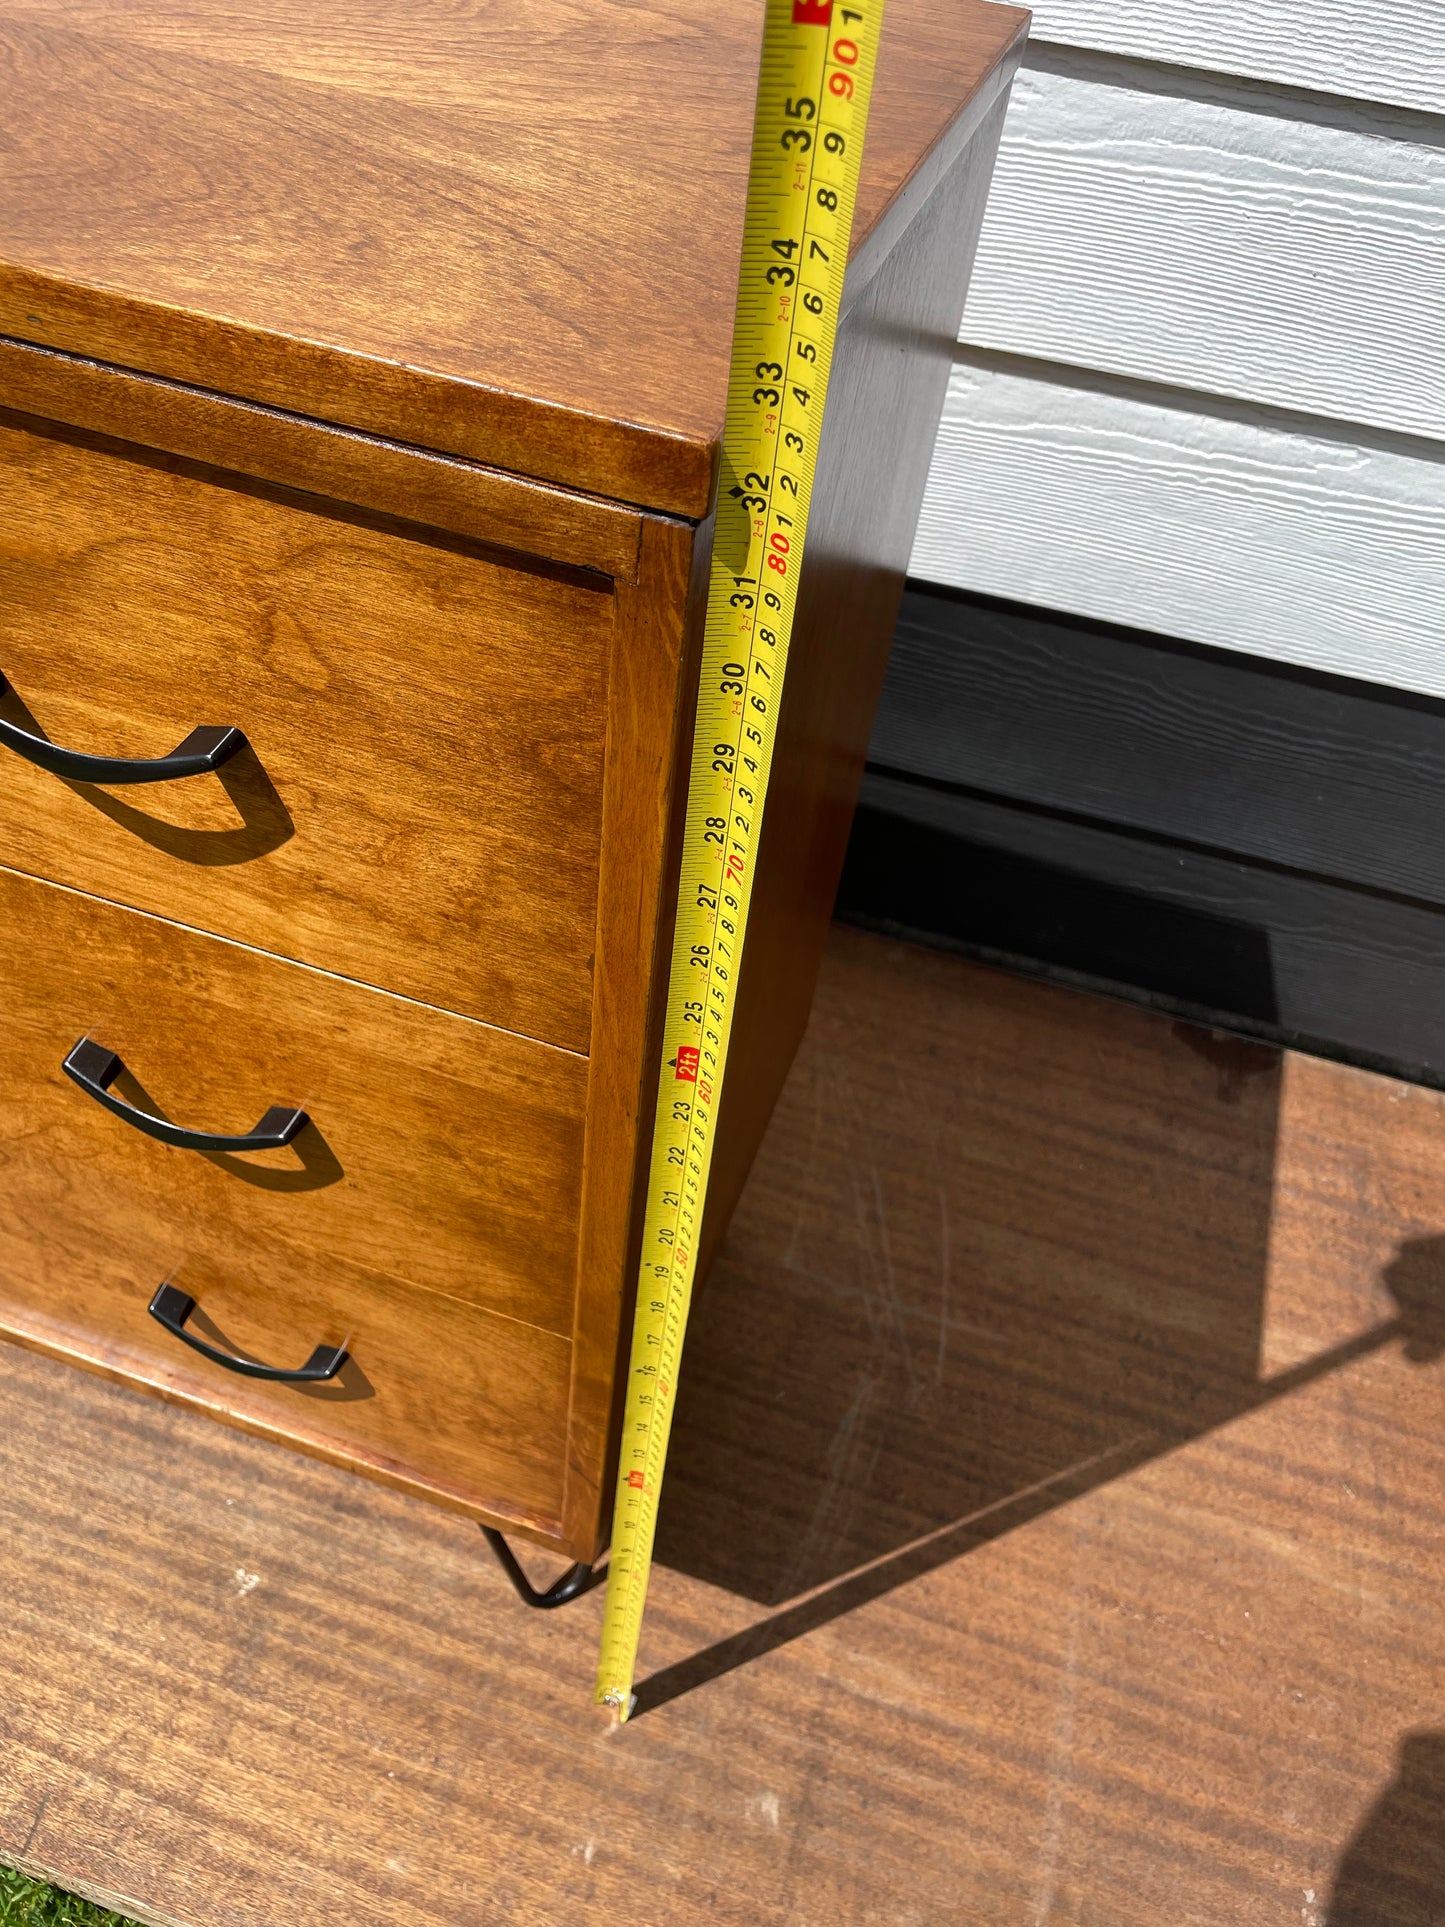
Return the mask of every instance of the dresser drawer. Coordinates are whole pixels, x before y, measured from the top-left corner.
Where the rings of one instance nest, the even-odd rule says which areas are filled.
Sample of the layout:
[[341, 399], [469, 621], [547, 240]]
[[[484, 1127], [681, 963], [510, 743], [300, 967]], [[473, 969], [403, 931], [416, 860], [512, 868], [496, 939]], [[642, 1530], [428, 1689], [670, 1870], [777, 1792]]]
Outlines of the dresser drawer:
[[478, 544], [13, 416], [0, 415], [0, 673], [8, 680], [0, 720], [84, 754], [151, 760], [167, 755], [198, 726], [234, 726], [250, 745], [212, 774], [122, 787], [68, 781], [0, 749], [0, 863], [575, 1050], [588, 1048], [599, 845], [605, 687], [615, 601], [606, 576], [487, 550]]
[[[119, 1249], [82, 1216], [47, 1241], [43, 1255], [7, 1216], [0, 1240], [0, 1335], [158, 1393], [232, 1423], [446, 1503], [555, 1538], [561, 1517], [571, 1344], [563, 1339], [346, 1265], [277, 1268], [236, 1255], [204, 1259], [184, 1254], [158, 1230]], [[334, 1379], [309, 1385], [245, 1377], [199, 1356], [147, 1312], [167, 1261], [173, 1287], [196, 1301], [183, 1329], [225, 1353], [289, 1369], [303, 1367], [315, 1346], [346, 1346], [347, 1359]], [[40, 1254], [49, 1270], [33, 1269]]]
[[[340, 1305], [352, 1271], [382, 1274], [422, 1294], [441, 1294], [560, 1338], [571, 1335], [587, 1061], [573, 1054], [358, 986], [0, 869], [0, 1290], [6, 1302], [86, 1330], [92, 1301], [158, 1284], [168, 1275], [224, 1278], [239, 1259], [273, 1291], [303, 1289]], [[309, 1122], [283, 1147], [255, 1152], [162, 1142], [105, 1100], [191, 1133], [246, 1135], [272, 1107], [304, 1110]], [[91, 1046], [72, 1061], [81, 1086], [61, 1067], [82, 1038]]]

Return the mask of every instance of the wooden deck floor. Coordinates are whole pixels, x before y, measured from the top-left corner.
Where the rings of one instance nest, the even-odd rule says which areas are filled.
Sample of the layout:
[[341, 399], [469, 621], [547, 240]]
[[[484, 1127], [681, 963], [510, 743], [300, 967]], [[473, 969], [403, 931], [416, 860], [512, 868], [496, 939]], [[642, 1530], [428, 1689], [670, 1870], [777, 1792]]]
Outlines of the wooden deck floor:
[[1134, 1011], [839, 929], [803, 1057], [693, 1331], [648, 1629], [641, 1715], [619, 1732], [589, 1706], [600, 1596], [548, 1617], [524, 1613], [467, 1523], [46, 1361], [0, 1347], [0, 1855], [154, 1921], [224, 1927], [593, 1927], [1441, 1927], [1445, 1903], [1445, 1098], [1351, 1070], [1216, 1038]]

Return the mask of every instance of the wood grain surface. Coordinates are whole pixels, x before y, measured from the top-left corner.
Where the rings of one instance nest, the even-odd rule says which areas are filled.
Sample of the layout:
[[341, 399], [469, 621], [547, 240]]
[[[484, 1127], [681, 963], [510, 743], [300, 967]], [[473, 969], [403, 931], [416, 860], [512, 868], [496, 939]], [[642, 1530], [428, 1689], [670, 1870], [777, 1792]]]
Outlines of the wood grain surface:
[[0, 338], [0, 406], [343, 502], [503, 547], [631, 581], [636, 573], [641, 517], [621, 505], [561, 491], [458, 460], [99, 362]]
[[[0, 14], [0, 331], [583, 489], [697, 517], [707, 512], [724, 403], [762, 8], [758, 1], [694, 20], [657, 1], [589, 0], [541, 15], [518, 0], [398, 8], [388, 0], [321, 0], [302, 17], [261, 0], [155, 0], [140, 8], [97, 0], [8, 0]], [[964, 103], [1015, 57], [1026, 16], [971, 0], [895, 0], [882, 51], [855, 245], [868, 235]]]
[[[262, 1437], [530, 1541], [556, 1546], [561, 1536], [570, 1346], [556, 1335], [337, 1260], [280, 1271], [264, 1245], [214, 1260], [189, 1250], [172, 1267], [171, 1282], [197, 1301], [185, 1329], [230, 1354], [292, 1369], [305, 1364], [315, 1345], [344, 1345], [348, 1359], [335, 1379], [310, 1386], [258, 1380], [208, 1362], [163, 1330], [145, 1309], [158, 1281], [151, 1259], [167, 1247], [163, 1236], [136, 1237], [131, 1219], [126, 1248], [103, 1250], [85, 1228], [47, 1226], [48, 1290], [6, 1288], [0, 1303], [0, 1336], [63, 1365], [66, 1371], [118, 1382], [230, 1428]], [[28, 1223], [4, 1247], [31, 1284], [35, 1272]], [[67, 1268], [71, 1262], [94, 1265], [84, 1278]], [[112, 1209], [107, 1230], [122, 1221]]]
[[651, 1142], [676, 897], [676, 884], [711, 557], [711, 530], [648, 517], [644, 522], [638, 584], [619, 586], [616, 633], [609, 680], [610, 722], [605, 774], [595, 976], [567, 1470], [566, 1539], [579, 1557], [590, 1560], [608, 1538], [622, 1417], [616, 1389], [630, 1343], [642, 1232], [642, 1191]]
[[[929, 580], [1437, 696], [1445, 694], [1437, 615], [1445, 589], [1445, 468], [1437, 441], [1405, 439], [1171, 389], [961, 350], [944, 413], [909, 573]], [[1049, 541], [1020, 541], [1020, 529], [1048, 529]]]
[[[560, 1531], [586, 1068], [584, 1060], [0, 870], [0, 990], [6, 1048], [0, 1062], [0, 1332], [241, 1424], [554, 1539]], [[158, 1142], [106, 1109], [61, 1073], [64, 1056], [86, 1035], [124, 1060], [112, 1093], [127, 1104], [197, 1131], [246, 1133], [273, 1103], [305, 1108], [310, 1122], [283, 1152], [207, 1154]], [[348, 1344], [352, 1359], [336, 1383], [314, 1387], [260, 1383], [200, 1359], [146, 1315], [152, 1293], [165, 1281], [198, 1300], [192, 1326], [220, 1349], [295, 1369], [317, 1344]]]
[[[0, 963], [6, 1047], [0, 1062], [5, 1174], [0, 1301], [53, 1314], [75, 1332], [104, 1327], [102, 1300], [138, 1276], [158, 1285], [176, 1265], [223, 1274], [234, 1256], [277, 1281], [323, 1273], [332, 1262], [366, 1268], [568, 1337], [572, 1318], [586, 1061], [561, 1051], [359, 987], [0, 869]], [[122, 1058], [127, 1074], [114, 1091], [127, 1104], [203, 1133], [245, 1134], [272, 1105], [304, 1109], [312, 1124], [284, 1151], [206, 1154], [158, 1142], [110, 1112], [61, 1073], [64, 1057], [85, 1036]]]
[[1270, 1052], [852, 933], [835, 933], [810, 1033], [690, 1340], [636, 1720], [609, 1733], [588, 1707], [600, 1598], [548, 1617], [524, 1612], [464, 1521], [34, 1357], [0, 1353], [0, 1857], [110, 1898], [140, 1919], [197, 1927], [603, 1923], [738, 1927], [1159, 1927], [1435, 1927], [1445, 1910], [1442, 1352], [1445, 1348], [1444, 1098], [1332, 1065]]
[[608, 658], [615, 605], [607, 578], [521, 558], [22, 417], [0, 419], [0, 670], [12, 686], [0, 713], [75, 750], [134, 757], [164, 756], [199, 724], [237, 725], [252, 746], [215, 776], [125, 790], [65, 783], [6, 751], [0, 759], [5, 806], [0, 859], [11, 866], [576, 1050], [588, 1047]]
[[1445, 146], [1439, 125], [1410, 115], [1324, 103], [1286, 113], [1259, 89], [1152, 74], [1051, 52], [1047, 71], [1024, 72], [1016, 81], [963, 330], [968, 342], [1421, 435], [1445, 436], [1445, 372], [1439, 352], [1441, 296], [1434, 264], [1445, 247]]
[[[378, 1203], [338, 1227], [335, 1253], [572, 1336], [562, 1542], [589, 1556], [604, 1532], [652, 1102], [709, 531], [611, 506], [580, 516], [580, 560], [625, 534], [636, 539], [614, 581], [294, 490], [414, 490], [410, 511], [523, 541], [534, 490], [472, 496], [472, 472], [422, 452], [447, 447], [555, 477], [549, 448], [563, 447], [572, 481], [672, 506], [666, 447], [701, 461], [705, 487], [677, 503], [705, 514], [730, 327], [757, 9], [686, 31], [649, 8], [597, 2], [539, 30], [507, 6], [492, 7], [469, 43], [451, 13], [396, 20], [373, 0], [295, 25], [266, 10], [239, 17], [200, 0], [154, 12], [20, 1], [0, 22], [37, 102], [53, 82], [106, 168], [106, 191], [76, 214], [87, 162], [48, 135], [35, 203], [15, 218], [41, 251], [87, 261], [63, 291], [86, 331], [34, 334], [86, 359], [13, 346], [0, 365], [25, 400], [92, 425], [63, 429], [17, 413], [0, 430], [14, 539], [0, 546], [17, 607], [1, 642], [10, 719], [73, 747], [154, 756], [207, 716], [247, 731], [249, 765], [140, 801], [14, 768], [14, 825], [0, 857], [18, 870], [589, 1056], [585, 1161], [517, 1147], [529, 1188], [565, 1169], [554, 1215], [516, 1275], [458, 1286], [452, 1249], [395, 1263], [372, 1252]], [[823, 514], [810, 677], [796, 704], [785, 809], [807, 827], [764, 900], [771, 954], [792, 955], [781, 1027], [754, 998], [748, 1110], [725, 1123], [726, 1217], [806, 1014], [1006, 92], [1024, 25], [1018, 12], [905, 0], [891, 14], [848, 299], [851, 355], [825, 453], [844, 512]], [[427, 1252], [436, 1145], [396, 1173], [415, 1247]], [[96, 209], [120, 189], [145, 216], [121, 283]], [[172, 204], [162, 157], [182, 138], [191, 179], [226, 164], [212, 202]], [[405, 449], [303, 424], [261, 401], [372, 428], [404, 419]], [[185, 354], [156, 356], [130, 325], [137, 287]], [[686, 158], [686, 249], [668, 247], [670, 155]], [[482, 1162], [511, 1119], [470, 1119], [454, 1165]], [[250, 241], [222, 246], [209, 221], [241, 191]], [[568, 508], [543, 491], [536, 545], [566, 543]], [[477, 384], [489, 355], [513, 392], [490, 411]], [[155, 422], [168, 455], [101, 438], [95, 427], [143, 436]], [[555, 1258], [575, 1237], [581, 1178], [580, 1293]], [[669, 80], [648, 116], [627, 118], [636, 87]], [[590, 23], [604, 41], [580, 88], [577, 51]], [[576, 1059], [546, 1100], [571, 1121]], [[578, 199], [607, 193], [608, 245]], [[198, 454], [247, 469], [254, 446], [266, 482], [200, 464]], [[285, 114], [289, 145], [258, 144], [257, 127]], [[457, 224], [486, 178], [488, 218]], [[308, 302], [345, 360], [309, 336]], [[349, 277], [324, 271], [328, 248], [347, 251]], [[326, 378], [267, 385], [282, 365]], [[703, 178], [715, 135], [732, 157]], [[0, 268], [0, 326], [17, 283]], [[194, 378], [247, 404], [185, 392]], [[510, 454], [495, 435], [526, 418]], [[39, 286], [28, 240], [19, 279]], [[28, 166], [19, 120], [8, 152]], [[625, 308], [643, 276], [646, 314]], [[195, 248], [212, 263], [192, 286]]]

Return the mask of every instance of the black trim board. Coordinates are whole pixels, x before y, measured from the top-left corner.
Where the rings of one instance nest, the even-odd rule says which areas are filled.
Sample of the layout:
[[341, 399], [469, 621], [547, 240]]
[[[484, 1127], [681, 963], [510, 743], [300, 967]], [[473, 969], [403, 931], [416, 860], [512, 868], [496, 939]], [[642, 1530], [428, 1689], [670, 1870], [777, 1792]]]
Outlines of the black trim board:
[[905, 597], [838, 903], [838, 916], [1134, 999], [1206, 1022], [1437, 1085], [1445, 1085], [1445, 702], [1016, 606], [911, 585]]

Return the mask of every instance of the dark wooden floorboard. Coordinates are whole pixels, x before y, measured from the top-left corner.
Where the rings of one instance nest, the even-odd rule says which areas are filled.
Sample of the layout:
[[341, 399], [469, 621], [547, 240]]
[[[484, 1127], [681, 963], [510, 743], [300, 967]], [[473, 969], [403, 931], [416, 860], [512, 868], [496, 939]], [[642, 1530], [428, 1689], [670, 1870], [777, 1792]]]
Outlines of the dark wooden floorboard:
[[835, 931], [809, 1039], [694, 1326], [650, 1613], [640, 1717], [618, 1732], [588, 1705], [601, 1597], [544, 1617], [525, 1613], [466, 1522], [42, 1359], [0, 1350], [0, 1856], [156, 1920], [196, 1927], [564, 1927], [942, 1927], [1437, 1927], [1445, 1917], [1445, 1361], [1445, 1096], [847, 930]]

